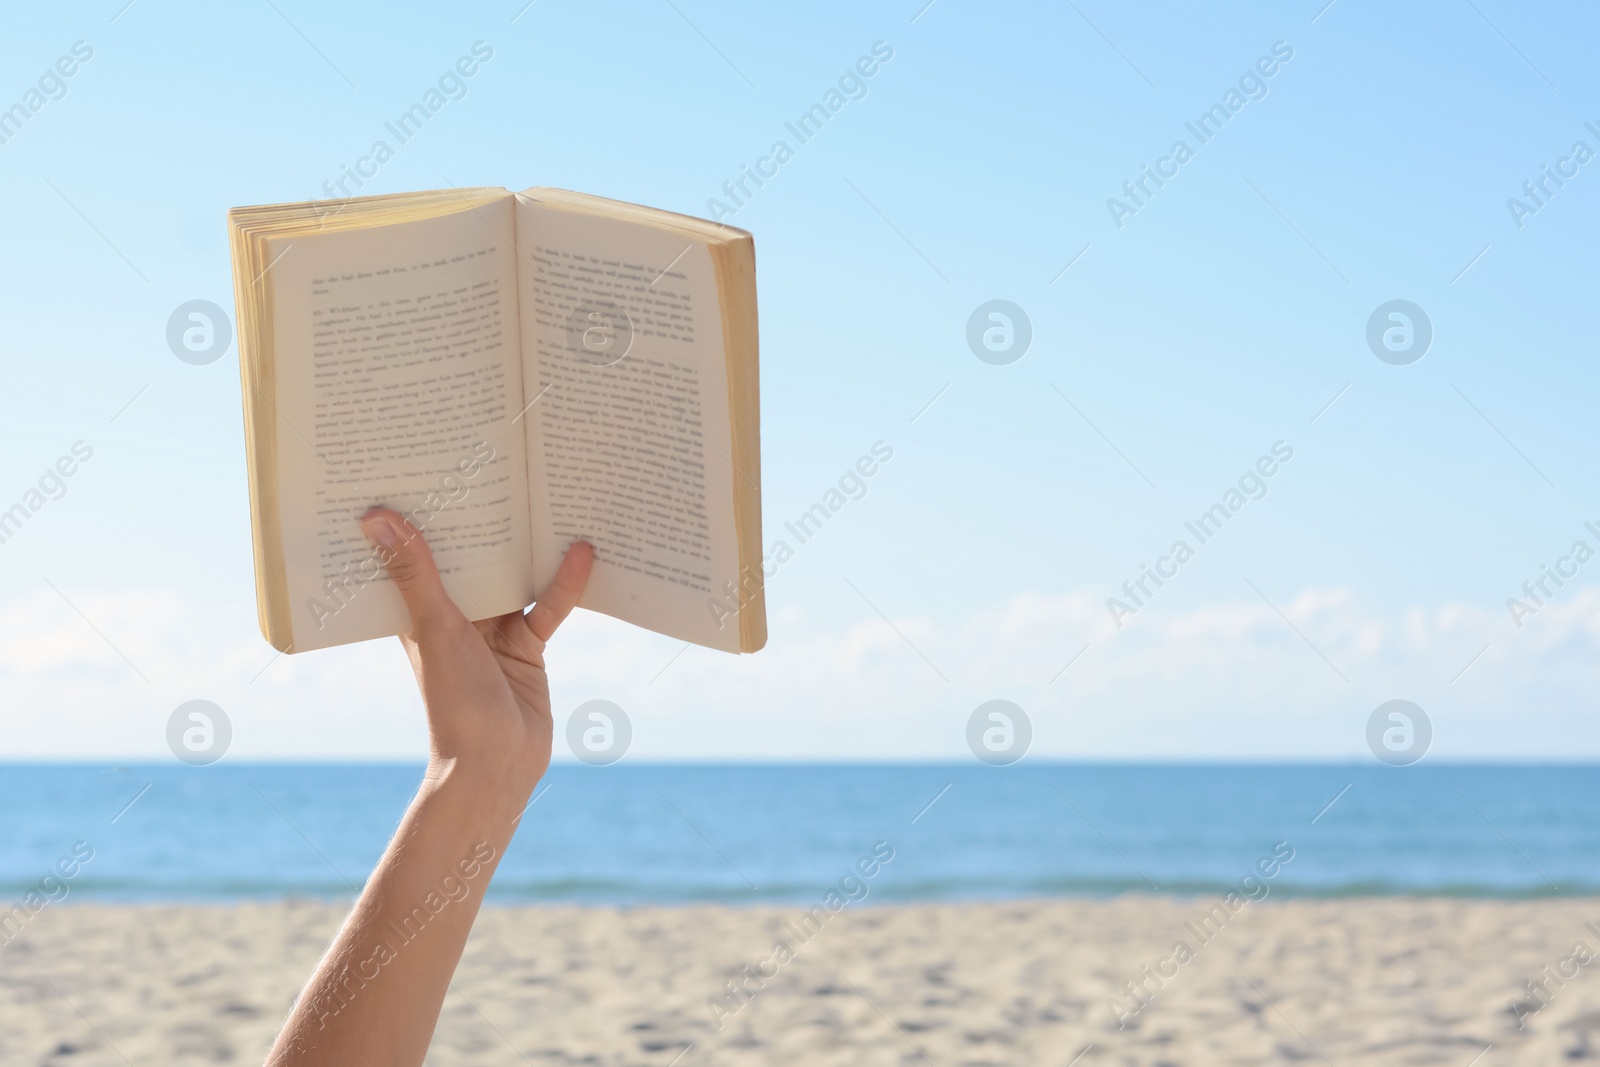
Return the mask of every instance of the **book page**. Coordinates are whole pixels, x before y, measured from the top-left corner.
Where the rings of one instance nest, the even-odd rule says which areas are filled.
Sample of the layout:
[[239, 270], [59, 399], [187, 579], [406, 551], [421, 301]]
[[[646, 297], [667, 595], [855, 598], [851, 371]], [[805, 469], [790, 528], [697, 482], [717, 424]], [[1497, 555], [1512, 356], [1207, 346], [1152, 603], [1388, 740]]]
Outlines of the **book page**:
[[411, 518], [431, 546], [449, 594], [471, 619], [522, 609], [532, 599], [526, 461], [518, 417], [523, 396], [516, 283], [513, 200], [439, 217], [356, 230], [270, 239], [279, 454], [277, 477], [295, 651], [410, 631], [409, 615], [357, 520], [370, 506], [388, 506]]
[[526, 428], [535, 580], [540, 589], [550, 580], [566, 547], [580, 538], [594, 544], [597, 560], [581, 605], [680, 639], [738, 652], [738, 620], [718, 605], [738, 575], [727, 383], [717, 290], [709, 252], [704, 241], [642, 223], [575, 211], [519, 193], [517, 212], [525, 390], [532, 404]]

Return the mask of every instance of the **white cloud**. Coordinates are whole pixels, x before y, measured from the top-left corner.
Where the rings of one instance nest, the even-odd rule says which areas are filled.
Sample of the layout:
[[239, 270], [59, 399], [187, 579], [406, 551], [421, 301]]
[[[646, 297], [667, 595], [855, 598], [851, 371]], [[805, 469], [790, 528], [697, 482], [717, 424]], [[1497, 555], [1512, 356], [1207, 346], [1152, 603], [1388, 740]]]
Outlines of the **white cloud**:
[[[771, 643], [760, 655], [738, 658], [680, 644], [586, 612], [575, 615], [551, 648], [558, 726], [581, 701], [602, 696], [623, 705], [634, 721], [634, 758], [960, 758], [967, 714], [988, 698], [1013, 699], [1034, 717], [1034, 756], [1151, 758], [1360, 757], [1365, 718], [1380, 701], [1404, 696], [1430, 711], [1438, 756], [1600, 755], [1600, 730], [1589, 723], [1600, 687], [1600, 587], [1572, 589], [1517, 630], [1505, 611], [1458, 603], [1415, 607], [1397, 616], [1372, 615], [1349, 588], [1307, 589], [1281, 605], [1287, 621], [1259, 599], [1218, 603], [1179, 613], [1148, 606], [1120, 632], [1110, 625], [1103, 601], [1087, 593], [1023, 594], [951, 621], [922, 617], [821, 620], [791, 610], [775, 616]], [[50, 589], [0, 604], [0, 726], [11, 757], [100, 758], [163, 757], [166, 718], [181, 701], [201, 697], [222, 705], [234, 722], [233, 758], [416, 758], [425, 752], [422, 713], [405, 659], [393, 640], [278, 658], [259, 636], [249, 606], [200, 604], [169, 589], [63, 590], [77, 610]]]

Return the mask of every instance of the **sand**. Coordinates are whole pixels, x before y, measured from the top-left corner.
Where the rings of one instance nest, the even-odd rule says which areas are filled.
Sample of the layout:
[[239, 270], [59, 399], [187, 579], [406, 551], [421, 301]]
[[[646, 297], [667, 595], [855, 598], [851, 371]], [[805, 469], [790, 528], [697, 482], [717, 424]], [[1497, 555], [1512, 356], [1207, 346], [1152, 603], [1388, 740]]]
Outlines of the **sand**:
[[[1586, 958], [1600, 943], [1585, 921], [1600, 923], [1600, 901], [1511, 902], [1390, 899], [1264, 902], [1247, 905], [1202, 941], [1195, 924], [1211, 902], [1128, 896], [1115, 900], [845, 908], [805, 942], [793, 932], [802, 908], [491, 908], [481, 915], [444, 1008], [428, 1063], [503, 1065], [930, 1065], [1425, 1064], [1548, 1064], [1600, 1055], [1600, 961]], [[48, 906], [0, 954], [0, 1063], [74, 1066], [257, 1063], [343, 912], [323, 903], [212, 906]], [[774, 976], [748, 998], [707, 1007], [746, 966]], [[1170, 974], [1141, 1011], [1123, 989], [1147, 966]], [[1544, 978], [1546, 1006], [1528, 996], [1523, 982]], [[797, 952], [785, 963], [772, 953], [779, 938]], [[1184, 963], [1172, 952], [1179, 939], [1193, 952]]]

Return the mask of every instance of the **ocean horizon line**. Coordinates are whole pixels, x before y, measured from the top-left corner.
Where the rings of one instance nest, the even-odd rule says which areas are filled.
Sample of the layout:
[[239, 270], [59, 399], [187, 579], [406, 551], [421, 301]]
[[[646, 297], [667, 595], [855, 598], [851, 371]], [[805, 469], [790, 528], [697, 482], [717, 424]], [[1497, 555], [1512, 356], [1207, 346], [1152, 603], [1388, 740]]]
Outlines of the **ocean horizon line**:
[[[997, 772], [1034, 767], [1145, 767], [1246, 768], [1295, 767], [1403, 772], [1434, 767], [1600, 767], [1600, 754], [1589, 756], [1463, 756], [1427, 759], [1402, 767], [1391, 767], [1360, 755], [1338, 760], [1319, 757], [1029, 757], [1007, 766], [987, 768]], [[928, 758], [839, 757], [826, 759], [772, 758], [671, 757], [648, 759], [626, 759], [598, 768], [576, 759], [551, 759], [551, 769], [611, 769], [669, 767], [721, 767], [918, 768], [982, 769], [970, 757]], [[216, 768], [349, 766], [354, 767], [426, 767], [426, 759], [406, 757], [309, 756], [226, 758], [193, 770], [200, 772]], [[29, 768], [54, 767], [90, 768], [161, 767], [179, 769], [187, 765], [156, 754], [131, 757], [110, 757], [0, 756], [0, 770], [10, 767]]]

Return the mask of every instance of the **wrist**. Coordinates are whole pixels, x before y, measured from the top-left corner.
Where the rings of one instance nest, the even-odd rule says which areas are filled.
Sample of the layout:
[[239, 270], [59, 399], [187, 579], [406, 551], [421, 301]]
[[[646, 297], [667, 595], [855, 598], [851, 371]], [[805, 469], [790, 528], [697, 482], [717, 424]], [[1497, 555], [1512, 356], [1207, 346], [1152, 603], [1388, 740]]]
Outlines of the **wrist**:
[[495, 836], [510, 836], [515, 818], [521, 812], [537, 783], [537, 779], [530, 781], [499, 768], [476, 765], [459, 757], [431, 757], [418, 792], [418, 800], [430, 806], [440, 806], [456, 811], [472, 823], [481, 823], [485, 832], [493, 831]]

